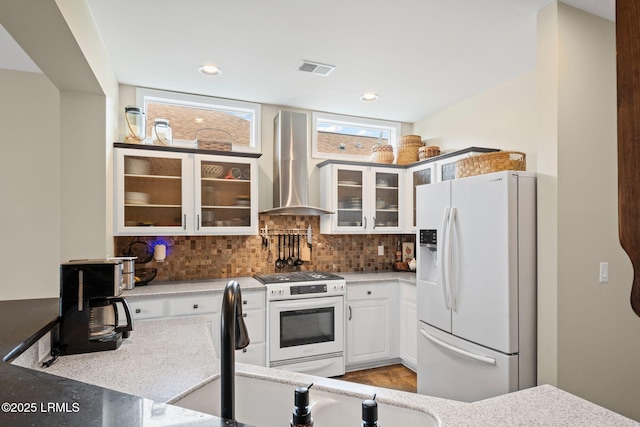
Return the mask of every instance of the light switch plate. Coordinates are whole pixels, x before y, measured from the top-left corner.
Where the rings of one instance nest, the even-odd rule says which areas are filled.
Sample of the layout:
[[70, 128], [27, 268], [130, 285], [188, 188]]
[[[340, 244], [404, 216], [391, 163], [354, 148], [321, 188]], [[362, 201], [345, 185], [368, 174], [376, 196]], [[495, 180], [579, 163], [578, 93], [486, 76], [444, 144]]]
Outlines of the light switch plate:
[[379, 245], [378, 248], [378, 255], [380, 256], [384, 256], [384, 247], [383, 245]]
[[599, 277], [599, 282], [602, 283], [608, 283], [608, 262], [601, 262], [600, 264]]

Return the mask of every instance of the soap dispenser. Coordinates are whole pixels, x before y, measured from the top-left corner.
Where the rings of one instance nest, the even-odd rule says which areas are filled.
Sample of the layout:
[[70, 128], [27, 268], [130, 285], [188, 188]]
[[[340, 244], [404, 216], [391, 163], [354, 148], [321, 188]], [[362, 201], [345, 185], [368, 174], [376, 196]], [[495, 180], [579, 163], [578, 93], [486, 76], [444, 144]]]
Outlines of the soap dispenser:
[[375, 400], [376, 396], [375, 393], [371, 399], [367, 399], [362, 402], [362, 420], [361, 427], [380, 427], [380, 424], [378, 422], [378, 410], [377, 403]]
[[294, 407], [291, 421], [290, 422], [290, 427], [313, 427], [314, 423], [309, 406], [309, 390], [313, 384], [312, 382], [308, 387], [296, 387], [294, 395]]

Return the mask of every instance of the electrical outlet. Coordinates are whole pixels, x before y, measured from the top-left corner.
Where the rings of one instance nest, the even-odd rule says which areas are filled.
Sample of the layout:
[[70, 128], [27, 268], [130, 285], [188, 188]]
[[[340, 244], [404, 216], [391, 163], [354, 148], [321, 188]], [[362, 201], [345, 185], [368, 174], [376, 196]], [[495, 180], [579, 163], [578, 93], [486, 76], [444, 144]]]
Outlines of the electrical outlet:
[[51, 333], [49, 332], [41, 338], [38, 342], [38, 362], [42, 362], [42, 361], [50, 356], [51, 350]]
[[378, 248], [378, 256], [384, 256], [384, 247], [383, 245], [379, 245]]

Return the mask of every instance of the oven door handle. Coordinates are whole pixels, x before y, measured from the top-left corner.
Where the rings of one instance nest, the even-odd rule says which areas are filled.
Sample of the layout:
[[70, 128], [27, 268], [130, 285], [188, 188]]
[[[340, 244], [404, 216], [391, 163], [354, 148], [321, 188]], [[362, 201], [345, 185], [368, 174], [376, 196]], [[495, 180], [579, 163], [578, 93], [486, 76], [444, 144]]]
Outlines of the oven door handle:
[[297, 300], [287, 301], [287, 306], [282, 305], [277, 308], [280, 310], [285, 311], [289, 309], [294, 309], [296, 310], [314, 308], [325, 308], [329, 306], [340, 305], [336, 302], [327, 302], [325, 298], [313, 298], [318, 301], [310, 301], [304, 302]]

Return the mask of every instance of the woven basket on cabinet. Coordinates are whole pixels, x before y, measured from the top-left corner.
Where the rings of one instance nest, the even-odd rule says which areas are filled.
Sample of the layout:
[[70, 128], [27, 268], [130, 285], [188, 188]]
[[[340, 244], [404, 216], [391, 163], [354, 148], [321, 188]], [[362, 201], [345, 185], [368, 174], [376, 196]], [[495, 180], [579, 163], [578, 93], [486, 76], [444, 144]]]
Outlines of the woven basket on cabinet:
[[393, 163], [394, 159], [393, 146], [389, 145], [376, 145], [372, 147], [372, 153], [371, 160], [372, 162], [389, 164]]
[[512, 151], [500, 151], [480, 154], [461, 159], [456, 162], [456, 178], [460, 178], [477, 175], [507, 170], [526, 171], [526, 154], [522, 152]]
[[408, 164], [415, 162], [419, 160], [419, 149], [424, 145], [419, 135], [404, 135], [399, 138], [398, 147], [397, 164], [401, 165]]
[[419, 160], [422, 160], [427, 159], [436, 156], [440, 154], [440, 148], [437, 146], [423, 146], [419, 148]]

